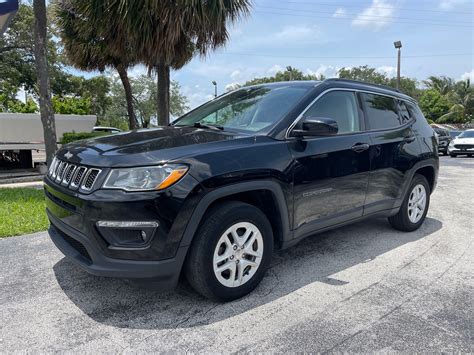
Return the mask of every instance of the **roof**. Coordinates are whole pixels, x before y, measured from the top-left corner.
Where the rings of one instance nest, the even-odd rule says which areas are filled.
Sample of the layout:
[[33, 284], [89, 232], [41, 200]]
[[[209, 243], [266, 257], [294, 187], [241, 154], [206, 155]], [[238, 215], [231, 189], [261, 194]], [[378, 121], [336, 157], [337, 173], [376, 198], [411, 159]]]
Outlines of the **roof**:
[[290, 86], [309, 87], [313, 87], [321, 85], [325, 85], [332, 86], [338, 85], [342, 87], [351, 88], [363, 91], [363, 90], [367, 90], [393, 96], [398, 97], [405, 100], [415, 101], [414, 99], [407, 95], [394, 88], [386, 86], [373, 84], [354, 80], [334, 78], [330, 78], [323, 81], [302, 81], [298, 80], [292, 81], [284, 81], [278, 82], [264, 83], [253, 85], [250, 87], [263, 86], [275, 87]]

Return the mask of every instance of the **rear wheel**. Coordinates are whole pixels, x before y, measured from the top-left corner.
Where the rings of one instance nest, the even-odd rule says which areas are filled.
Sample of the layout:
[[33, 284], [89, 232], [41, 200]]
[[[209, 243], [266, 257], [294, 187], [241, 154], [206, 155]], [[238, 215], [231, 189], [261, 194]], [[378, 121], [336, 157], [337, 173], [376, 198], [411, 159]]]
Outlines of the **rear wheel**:
[[241, 297], [252, 291], [261, 281], [270, 263], [273, 250], [273, 237], [271, 225], [262, 211], [251, 205], [239, 202], [227, 202], [213, 209], [207, 213], [195, 237], [185, 265], [186, 277], [196, 291], [209, 298], [219, 301], [230, 301]]
[[403, 201], [399, 211], [395, 216], [389, 217], [389, 222], [395, 229], [408, 232], [413, 231], [419, 228], [425, 219], [429, 207], [430, 197], [430, 187], [425, 177], [416, 173], [410, 185], [408, 192]]

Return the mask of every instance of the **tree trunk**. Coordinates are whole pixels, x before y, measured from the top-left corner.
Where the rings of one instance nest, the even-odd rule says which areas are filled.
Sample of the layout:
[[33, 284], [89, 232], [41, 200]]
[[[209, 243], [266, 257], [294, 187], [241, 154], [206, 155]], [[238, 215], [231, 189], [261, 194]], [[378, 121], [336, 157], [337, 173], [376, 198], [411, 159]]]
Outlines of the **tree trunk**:
[[158, 76], [157, 81], [158, 89], [157, 100], [158, 126], [167, 126], [170, 122], [170, 118], [169, 114], [170, 110], [170, 66], [165, 64], [157, 64], [157, 72]]
[[116, 66], [117, 73], [118, 72], [124, 88], [127, 106], [127, 110], [129, 119], [129, 123], [130, 129], [137, 129], [138, 127], [137, 121], [134, 110], [133, 105], [133, 97], [132, 90], [128, 76], [127, 71], [124, 66], [120, 65]]
[[40, 114], [43, 127], [46, 152], [47, 165], [49, 166], [57, 149], [57, 144], [54, 112], [51, 101], [50, 85], [48, 72], [47, 51], [47, 24], [45, 0], [34, 0], [33, 5], [35, 20], [34, 30], [35, 46], [35, 56], [39, 96]]

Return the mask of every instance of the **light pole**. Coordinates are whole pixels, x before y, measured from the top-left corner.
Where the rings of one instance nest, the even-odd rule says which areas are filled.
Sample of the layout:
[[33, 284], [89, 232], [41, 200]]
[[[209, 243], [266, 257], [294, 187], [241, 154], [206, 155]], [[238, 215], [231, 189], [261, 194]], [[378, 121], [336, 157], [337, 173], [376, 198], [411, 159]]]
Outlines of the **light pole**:
[[287, 66], [286, 68], [289, 74], [289, 80], [292, 81], [293, 81], [293, 74], [292, 69], [294, 69], [290, 66]]
[[395, 41], [394, 44], [395, 47], [398, 51], [397, 71], [397, 83], [396, 88], [399, 89], [400, 89], [400, 79], [401, 75], [400, 75], [401, 57], [401, 51], [402, 45], [401, 41]]
[[214, 97], [217, 97], [217, 83], [216, 81], [212, 81], [212, 83], [214, 86]]

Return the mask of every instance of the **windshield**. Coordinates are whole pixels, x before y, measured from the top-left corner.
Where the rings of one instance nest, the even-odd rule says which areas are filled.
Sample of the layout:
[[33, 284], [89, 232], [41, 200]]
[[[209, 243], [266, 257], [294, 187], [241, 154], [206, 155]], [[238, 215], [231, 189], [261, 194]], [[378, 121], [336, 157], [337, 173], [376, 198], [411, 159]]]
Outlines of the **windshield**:
[[456, 137], [457, 136], [462, 132], [460, 131], [450, 131], [449, 133], [452, 138]]
[[272, 126], [282, 119], [305, 95], [311, 88], [292, 85], [275, 87], [269, 86], [260, 86], [241, 89], [211, 101], [185, 115], [172, 125], [179, 126], [218, 126], [224, 129], [233, 129], [242, 131], [255, 132], [263, 130]]
[[474, 138], [474, 131], [465, 131], [461, 133], [458, 137], [459, 138]]

